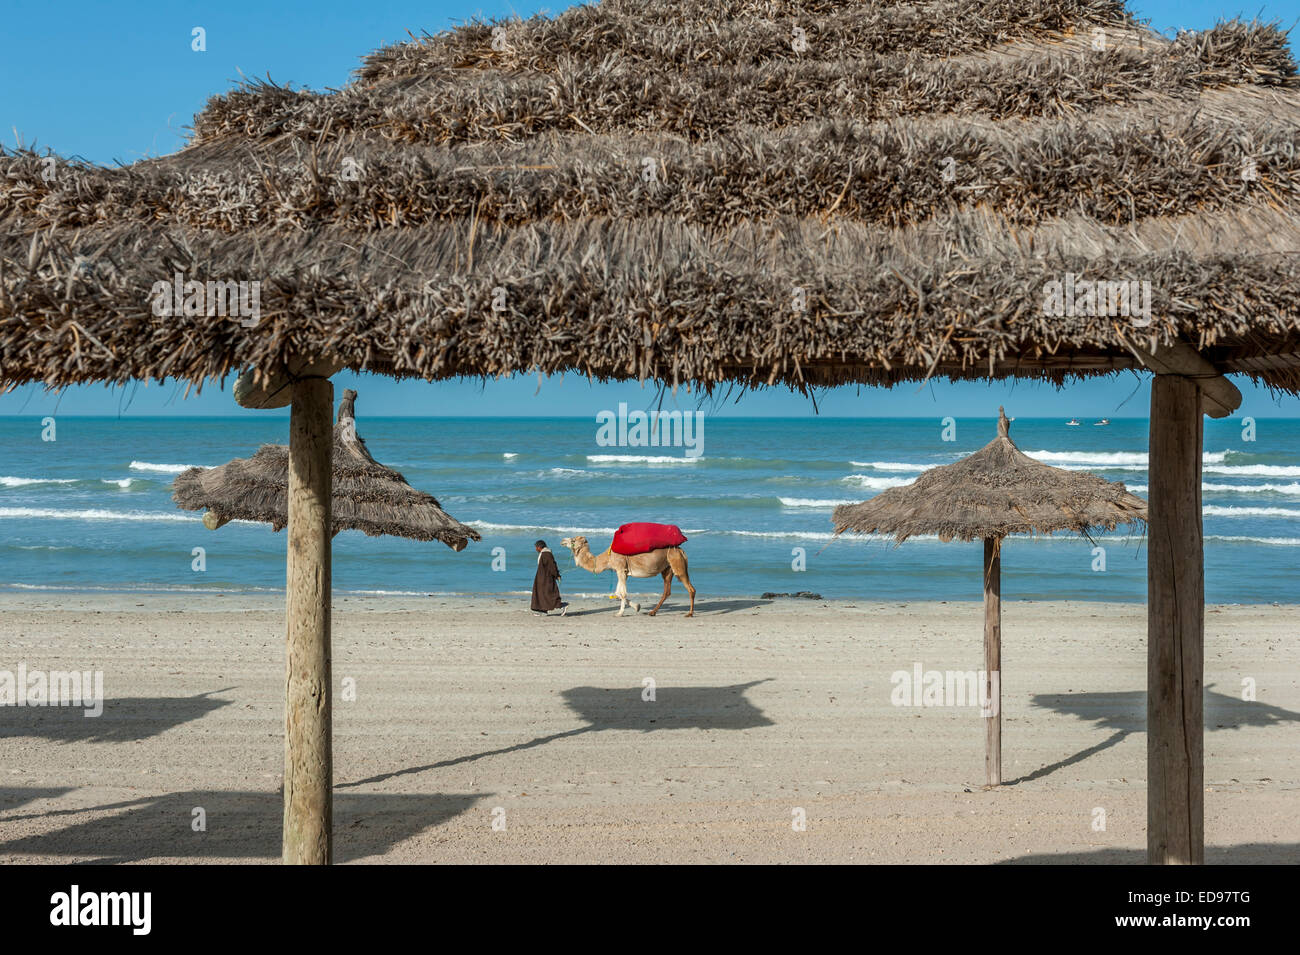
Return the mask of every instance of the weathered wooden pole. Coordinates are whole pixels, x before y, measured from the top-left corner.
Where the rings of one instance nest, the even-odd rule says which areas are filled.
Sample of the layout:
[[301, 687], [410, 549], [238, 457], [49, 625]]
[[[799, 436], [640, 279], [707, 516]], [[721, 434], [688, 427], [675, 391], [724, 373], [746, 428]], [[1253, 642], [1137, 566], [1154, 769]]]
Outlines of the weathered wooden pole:
[[327, 378], [311, 377], [293, 381], [290, 426], [286, 586], [287, 596], [284, 800], [282, 861], [287, 864], [331, 864], [332, 858], [331, 618], [332, 428], [333, 386]]
[[982, 703], [989, 707], [984, 713], [986, 724], [986, 785], [996, 786], [1001, 784], [1001, 726], [1000, 637], [1001, 622], [1000, 605], [1000, 538], [985, 538], [984, 543], [984, 657], [985, 671]]
[[1202, 486], [1203, 415], [1224, 419], [1241, 406], [1242, 394], [1206, 356], [1182, 340], [1150, 348], [1140, 343], [1129, 346], [1153, 373], [1149, 433], [1148, 494], [1148, 861], [1153, 864], [1199, 864], [1204, 862], [1203, 794], [1203, 659], [1204, 581], [1201, 490]]
[[1204, 610], [1203, 547], [1201, 496], [1203, 427], [1201, 390], [1194, 379], [1170, 374], [1156, 374], [1152, 382], [1149, 445], [1148, 570], [1148, 861], [1153, 864], [1199, 864], [1204, 862], [1203, 801], [1203, 632]]

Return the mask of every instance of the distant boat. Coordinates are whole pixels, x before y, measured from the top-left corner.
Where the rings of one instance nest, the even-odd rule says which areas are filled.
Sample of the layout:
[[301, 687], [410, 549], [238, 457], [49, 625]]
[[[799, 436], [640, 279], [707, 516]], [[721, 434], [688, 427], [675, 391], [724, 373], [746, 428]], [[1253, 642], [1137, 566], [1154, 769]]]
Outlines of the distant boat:
[[1094, 426], [1104, 426], [1110, 424], [1110, 420], [1108, 418], [1104, 418], [1094, 423]]
[[1067, 422], [1067, 426], [1078, 426], [1082, 423], [1076, 418], [1072, 418], [1071, 420]]

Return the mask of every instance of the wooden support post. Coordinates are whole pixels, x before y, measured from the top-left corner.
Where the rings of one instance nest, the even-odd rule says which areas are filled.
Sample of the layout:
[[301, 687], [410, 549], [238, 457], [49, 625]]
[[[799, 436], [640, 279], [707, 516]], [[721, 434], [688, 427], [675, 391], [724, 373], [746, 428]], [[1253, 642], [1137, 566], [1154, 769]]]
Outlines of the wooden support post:
[[243, 407], [258, 409], [269, 409], [290, 406], [293, 396], [293, 383], [301, 378], [316, 377], [328, 378], [342, 369], [342, 364], [335, 360], [293, 360], [285, 365], [270, 368], [259, 376], [255, 369], [247, 369], [238, 376], [232, 388], [233, 395], [237, 403]]
[[202, 521], [206, 529], [215, 531], [219, 529], [229, 522], [231, 518], [225, 517], [219, 518], [213, 511], [209, 510], [204, 513]]
[[991, 712], [986, 713], [986, 785], [996, 786], [1001, 784], [1001, 720], [1000, 637], [1001, 622], [1000, 603], [1000, 539], [986, 538], [984, 542], [984, 648], [985, 680], [983, 701], [989, 705]]
[[1201, 495], [1203, 430], [1201, 393], [1196, 382], [1185, 377], [1157, 374], [1152, 382], [1149, 447], [1148, 628], [1148, 783], [1148, 861], [1153, 864], [1199, 864], [1204, 862], [1203, 829], [1203, 649], [1204, 593]]
[[1203, 412], [1213, 418], [1223, 418], [1233, 413], [1241, 404], [1242, 396], [1238, 388], [1229, 380], [1206, 358], [1186, 342], [1180, 341], [1171, 344], [1160, 346], [1151, 351], [1132, 345], [1128, 347], [1157, 375], [1177, 375], [1194, 380], [1201, 392], [1201, 405]]
[[288, 502], [285, 745], [283, 836], [283, 862], [287, 864], [330, 864], [332, 860], [331, 618], [332, 434], [333, 386], [327, 378], [306, 378], [292, 384]]

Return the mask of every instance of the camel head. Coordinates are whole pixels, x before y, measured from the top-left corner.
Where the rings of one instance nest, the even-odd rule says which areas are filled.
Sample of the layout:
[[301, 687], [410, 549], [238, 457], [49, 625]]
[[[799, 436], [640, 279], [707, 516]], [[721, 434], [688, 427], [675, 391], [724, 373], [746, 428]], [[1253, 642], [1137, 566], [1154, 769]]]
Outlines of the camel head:
[[580, 568], [596, 573], [596, 560], [589, 550], [587, 539], [581, 535], [570, 538], [566, 538], [561, 541], [562, 546], [570, 549], [573, 554], [575, 565]]
[[561, 545], [573, 551], [576, 555], [579, 551], [588, 549], [588, 543], [585, 537], [581, 536], [576, 536], [571, 538], [566, 538], [561, 540]]

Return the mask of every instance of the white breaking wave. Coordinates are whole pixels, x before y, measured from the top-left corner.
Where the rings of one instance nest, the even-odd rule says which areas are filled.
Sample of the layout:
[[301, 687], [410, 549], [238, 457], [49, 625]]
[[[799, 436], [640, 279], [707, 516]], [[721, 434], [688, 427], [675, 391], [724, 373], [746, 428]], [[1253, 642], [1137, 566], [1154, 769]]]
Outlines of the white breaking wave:
[[[346, 590], [334, 592], [352, 596], [402, 596], [423, 597], [430, 594], [426, 591], [408, 591], [386, 590]], [[457, 594], [449, 593], [443, 595], [459, 595]]]
[[132, 461], [128, 467], [132, 470], [160, 473], [181, 473], [195, 467], [203, 467], [205, 466], [187, 465], [157, 464], [146, 462]]
[[1075, 471], [1123, 471], [1148, 472], [1147, 464], [1136, 465], [1130, 464], [1108, 464], [1104, 465], [1096, 464], [1091, 465], [1059, 463], [1052, 465], [1062, 470]]
[[18, 487], [43, 484], [64, 484], [75, 483], [77, 479], [48, 479], [12, 477], [2, 476], [0, 479], [0, 487]]
[[604, 464], [612, 463], [655, 464], [693, 464], [703, 459], [702, 457], [682, 457], [663, 455], [634, 455], [598, 454], [585, 456], [588, 462]]
[[554, 467], [550, 469], [549, 473], [557, 475], [588, 475], [592, 473], [582, 469], [576, 469], [560, 467]]
[[506, 459], [511, 459], [517, 457], [519, 453], [511, 452], [504, 452], [502, 456]]
[[469, 525], [481, 531], [497, 532], [542, 531], [557, 531], [568, 535], [577, 534], [581, 535], [598, 534], [606, 534], [611, 536], [616, 532], [616, 528], [583, 528], [563, 527], [548, 525], [524, 525], [502, 524], [480, 521], [469, 521]]
[[805, 499], [780, 497], [781, 506], [792, 508], [823, 508], [827, 509], [842, 505], [858, 503], [854, 500]]
[[[1280, 484], [1238, 485], [1228, 484], [1202, 483], [1202, 492], [1219, 493], [1262, 493], [1267, 492], [1288, 495], [1300, 495], [1300, 483]], [[1146, 493], [1149, 489], [1148, 484], [1125, 485], [1131, 493]]]
[[[70, 592], [75, 593], [87, 592], [164, 594], [177, 593], [209, 594], [236, 593], [284, 593], [284, 589], [253, 586], [242, 586], [237, 588], [180, 586], [148, 583], [144, 584], [129, 584], [105, 586], [80, 584], [70, 585], [43, 585], [12, 582], [0, 584], [0, 587], [17, 590]], [[348, 593], [348, 591], [336, 591], [336, 593]]]
[[1223, 465], [1203, 468], [1205, 473], [1209, 473], [1229, 475], [1272, 477], [1300, 477], [1300, 466], [1258, 465]]
[[[1040, 450], [1024, 452], [1030, 457], [1046, 463], [1077, 464], [1103, 468], [1109, 465], [1148, 465], [1149, 458], [1147, 452], [1099, 452], [1077, 451], [1055, 451]], [[1228, 451], [1203, 453], [1203, 464], [1220, 464], [1226, 461]]]
[[830, 532], [771, 531], [724, 530], [716, 533], [745, 537], [771, 538], [782, 539], [805, 539], [827, 541], [833, 540], [834, 535]]
[[1290, 495], [1300, 495], [1300, 483], [1280, 484], [1237, 485], [1204, 483], [1202, 487], [1203, 491], [1226, 493], [1254, 493], [1269, 492]]
[[1148, 454], [1143, 452], [1055, 452], [1044, 450], [1023, 452], [1028, 456], [1043, 463], [1085, 465], [1099, 467], [1106, 465], [1148, 465]]
[[129, 489], [134, 479], [130, 478], [124, 479], [101, 479], [101, 482], [107, 484], [115, 485], [122, 489]]
[[107, 520], [137, 522], [161, 521], [168, 522], [194, 522], [200, 519], [196, 516], [178, 514], [136, 512], [120, 512], [100, 509], [66, 510], [14, 507], [16, 508], [0, 508], [0, 518], [32, 518], [74, 520]]
[[1217, 535], [1207, 535], [1204, 540], [1250, 543], [1277, 546], [1300, 546], [1300, 538], [1270, 538], [1247, 536]]
[[883, 471], [922, 472], [932, 465], [895, 462], [873, 462], [849, 461], [853, 467], [864, 467]]
[[1216, 506], [1203, 506], [1203, 516], [1244, 517], [1280, 517], [1294, 519], [1300, 519], [1300, 510], [1274, 507], [1238, 507]]
[[913, 478], [895, 478], [853, 474], [841, 479], [847, 483], [852, 483], [864, 488], [879, 490], [900, 486], [912, 483]]

